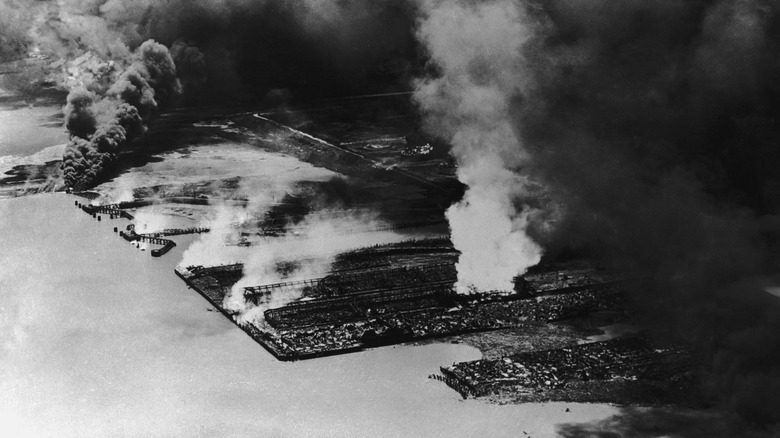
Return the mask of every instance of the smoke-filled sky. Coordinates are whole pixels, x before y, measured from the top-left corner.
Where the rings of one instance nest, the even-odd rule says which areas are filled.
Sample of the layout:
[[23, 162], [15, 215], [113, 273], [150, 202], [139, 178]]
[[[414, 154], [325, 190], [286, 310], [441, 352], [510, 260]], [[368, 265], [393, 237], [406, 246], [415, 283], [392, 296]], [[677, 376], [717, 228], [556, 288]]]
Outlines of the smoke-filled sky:
[[[383, 0], [374, 2], [346, 1], [206, 0], [195, 2], [184, 0], [67, 0], [49, 1], [27, 0], [5, 0], [0, 7], [0, 56], [8, 58], [36, 47], [65, 58], [90, 49], [106, 59], [125, 59], [131, 51], [149, 38], [171, 47], [177, 42], [184, 47], [197, 47], [199, 54], [189, 53], [189, 63], [180, 67], [180, 77], [184, 82], [206, 80], [209, 86], [204, 88], [210, 97], [246, 90], [259, 94], [249, 99], [262, 98], [264, 93], [275, 88], [291, 88], [328, 96], [340, 93], [404, 87], [418, 63], [414, 35], [414, 6], [411, 2]], [[231, 96], [249, 97], [245, 92]]]
[[[0, 5], [0, 56], [7, 60], [36, 48], [60, 57], [82, 59], [77, 76], [121, 76], [145, 40], [152, 39], [169, 47], [187, 100], [204, 102], [218, 95], [261, 101], [270, 89], [289, 88], [294, 95], [329, 96], [412, 88], [426, 131], [451, 143], [461, 179], [469, 188], [463, 201], [449, 211], [454, 241], [464, 255], [458, 268], [460, 284], [496, 289], [543, 255], [586, 254], [644, 280], [635, 290], [648, 309], [647, 319], [667, 322], [695, 341], [707, 370], [704, 385], [757, 432], [777, 431], [780, 411], [780, 320], [777, 299], [761, 290], [776, 280], [780, 195], [779, 109], [780, 95], [780, 5], [770, 0], [672, 0], [654, 1], [562, 0], [530, 1], [496, 0], [321, 1], [181, 0], [159, 1], [82, 0], [64, 1], [4, 0]], [[477, 278], [486, 268], [496, 268], [498, 277], [487, 280]], [[86, 100], [73, 98], [72, 109]]]
[[780, 14], [776, 2], [736, 0], [710, 1], [552, 1], [525, 3], [508, 1], [482, 2], [425, 1], [417, 32], [439, 74], [420, 79], [415, 97], [428, 115], [427, 128], [451, 141], [460, 164], [459, 175], [469, 187], [464, 201], [473, 207], [495, 196], [504, 196], [499, 211], [550, 255], [580, 251], [643, 280], [634, 289], [645, 306], [647, 320], [677, 328], [695, 344], [706, 370], [704, 387], [761, 433], [777, 430], [780, 419], [780, 314], [777, 299], [762, 290], [777, 274], [778, 200], [778, 98]]

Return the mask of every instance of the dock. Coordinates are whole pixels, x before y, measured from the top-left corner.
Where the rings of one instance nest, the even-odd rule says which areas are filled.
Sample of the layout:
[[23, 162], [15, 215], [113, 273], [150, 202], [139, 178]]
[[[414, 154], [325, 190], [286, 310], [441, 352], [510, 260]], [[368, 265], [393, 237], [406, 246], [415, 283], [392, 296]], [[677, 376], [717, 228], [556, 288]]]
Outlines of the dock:
[[[558, 295], [549, 291], [540, 297], [517, 293], [474, 295], [459, 295], [453, 292], [454, 279], [447, 277], [452, 267], [445, 264], [396, 268], [384, 268], [386, 276], [377, 275], [372, 278], [359, 272], [333, 273], [326, 277], [298, 282], [281, 283], [245, 288], [243, 298], [255, 305], [263, 303], [277, 288], [304, 287], [315, 289], [322, 284], [345, 285], [341, 291], [329, 289], [335, 295], [311, 297], [279, 307], [265, 310], [263, 319], [257, 324], [237, 324], [235, 315], [223, 308], [222, 301], [231, 288], [242, 276], [241, 265], [177, 268], [176, 274], [279, 360], [299, 360], [353, 352], [375, 347], [456, 335], [466, 333], [519, 327], [531, 321], [551, 322], [575, 317], [602, 310], [622, 309], [625, 303], [623, 290], [615, 285], [591, 285], [579, 289], [565, 288]], [[410, 286], [408, 278], [417, 278]]]

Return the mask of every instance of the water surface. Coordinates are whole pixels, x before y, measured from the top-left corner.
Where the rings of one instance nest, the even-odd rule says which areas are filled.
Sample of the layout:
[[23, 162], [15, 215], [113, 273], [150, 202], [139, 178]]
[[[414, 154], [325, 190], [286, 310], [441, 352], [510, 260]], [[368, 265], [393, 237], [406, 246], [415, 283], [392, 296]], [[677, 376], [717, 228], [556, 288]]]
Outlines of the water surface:
[[32, 155], [50, 146], [68, 142], [67, 133], [63, 125], [62, 107], [47, 104], [36, 106], [29, 105], [17, 107], [5, 105], [0, 105], [0, 157], [14, 156], [19, 157]]
[[559, 404], [500, 406], [465, 400], [441, 383], [426, 378], [440, 366], [481, 357], [478, 351], [467, 346], [444, 344], [386, 347], [355, 354], [290, 363], [280, 363], [219, 313], [207, 311], [208, 303], [172, 273], [191, 237], [178, 239], [179, 247], [159, 260], [121, 240], [111, 229], [125, 224], [124, 220], [98, 222], [74, 207], [74, 197], [58, 193], [0, 201], [0, 342], [0, 436], [83, 437], [280, 436], [355, 437], [464, 436], [516, 437], [527, 431], [550, 437], [556, 424], [607, 416], [614, 409], [597, 405]]

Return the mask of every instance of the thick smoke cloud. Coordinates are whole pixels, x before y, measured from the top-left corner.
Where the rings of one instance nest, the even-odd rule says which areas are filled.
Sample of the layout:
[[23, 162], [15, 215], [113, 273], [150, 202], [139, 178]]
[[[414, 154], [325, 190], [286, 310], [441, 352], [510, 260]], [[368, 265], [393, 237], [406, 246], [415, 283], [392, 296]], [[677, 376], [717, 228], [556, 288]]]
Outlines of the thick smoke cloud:
[[[417, 98], [428, 117], [430, 131], [453, 139], [464, 182], [473, 188], [480, 185], [474, 178], [467, 180], [468, 169], [491, 157], [521, 181], [531, 181], [544, 187], [542, 198], [553, 202], [520, 203], [535, 206], [525, 232], [552, 254], [573, 250], [585, 251], [605, 263], [642, 279], [633, 289], [651, 321], [674, 327], [693, 342], [705, 367], [704, 388], [761, 433], [777, 432], [780, 414], [778, 406], [780, 302], [762, 289], [777, 271], [778, 210], [778, 89], [780, 12], [774, 2], [743, 0], [640, 2], [588, 1], [533, 2], [426, 2], [419, 28], [438, 73], [418, 86]], [[501, 137], [511, 150], [496, 149], [492, 141], [461, 142], [459, 134], [472, 127], [481, 130], [474, 138]], [[462, 47], [460, 62], [453, 62], [452, 46]], [[487, 37], [498, 26], [506, 39]], [[506, 221], [516, 218], [518, 209], [506, 211]], [[513, 183], [517, 191], [528, 185]], [[506, 119], [512, 129], [501, 127]], [[482, 97], [492, 90], [493, 99]]]
[[705, 383], [708, 390], [745, 419], [770, 430], [779, 426], [780, 412], [767, 408], [778, 403], [780, 349], [775, 333], [780, 332], [778, 301], [761, 290], [759, 276], [777, 273], [777, 204], [778, 127], [775, 122], [778, 98], [778, 12], [776, 4], [756, 1], [624, 3], [619, 6], [598, 3], [551, 3], [545, 14], [537, 13], [547, 28], [525, 50], [536, 86], [514, 108], [523, 142], [533, 145], [530, 174], [545, 184], [565, 206], [566, 214], [554, 234], [547, 236], [551, 245], [576, 242], [599, 251], [606, 261], [648, 279], [642, 297], [659, 310], [653, 317], [669, 319], [695, 340], [705, 363], [710, 364]]
[[[178, 88], [165, 73], [173, 60], [180, 76], [184, 103], [196, 105], [216, 101], [263, 101], [267, 93], [280, 89], [293, 90], [295, 97], [339, 96], [366, 91], [377, 92], [404, 89], [420, 64], [413, 28], [416, 7], [412, 2], [386, 0], [367, 4], [355, 0], [334, 2], [265, 0], [212, 0], [193, 2], [186, 0], [142, 0], [130, 2], [119, 0], [64, 0], [58, 1], [13, 0], [3, 4], [4, 16], [21, 20], [26, 26], [9, 25], [0, 29], [1, 52], [17, 58], [31, 52], [48, 55], [56, 84], [69, 91], [76, 90], [69, 101], [68, 125], [75, 137], [91, 141], [93, 133], [100, 134], [100, 146], [74, 139], [65, 157], [66, 184], [86, 188], [101, 174], [123, 144], [138, 137], [123, 123], [110, 120], [113, 112], [128, 113], [104, 102], [106, 98], [131, 105], [145, 122], [172, 100]], [[171, 48], [171, 53], [157, 56], [153, 51], [138, 49], [149, 39]], [[88, 94], [81, 89], [94, 93], [92, 106], [85, 105]], [[90, 113], [94, 113], [98, 123], [91, 127]]]
[[[269, 90], [287, 89], [312, 96], [402, 88], [412, 77], [427, 130], [452, 142], [461, 180], [469, 187], [465, 199], [449, 211], [454, 241], [463, 254], [458, 267], [460, 288], [507, 289], [513, 276], [538, 260], [542, 251], [553, 255], [576, 249], [646, 281], [634, 288], [652, 320], [667, 321], [694, 340], [707, 368], [705, 387], [760, 431], [777, 427], [780, 372], [777, 335], [780, 331], [777, 298], [762, 292], [777, 270], [778, 210], [780, 203], [778, 104], [780, 100], [778, 5], [766, 0], [670, 0], [657, 2], [589, 0], [514, 1], [510, 0], [331, 1], [181, 0], [160, 1], [82, 0], [58, 1], [7, 0], [0, 4], [0, 55], [4, 59], [37, 49], [64, 59], [62, 83], [72, 90], [66, 105], [67, 125], [74, 137], [65, 156], [66, 177], [72, 186], [91, 184], [124, 144], [142, 134], [145, 121], [173, 98], [177, 87], [171, 66], [177, 67], [190, 102], [249, 94], [261, 100]], [[150, 38], [172, 48], [170, 57], [156, 44], [149, 52], [139, 49]]]
[[[22, 54], [35, 48], [71, 61], [87, 53], [95, 53], [100, 60], [125, 60], [144, 40], [153, 39], [173, 49], [175, 59], [188, 65], [185, 87], [190, 89], [189, 99], [220, 99], [252, 96], [259, 101], [268, 90], [287, 88], [309, 95], [316, 94], [329, 96], [368, 91], [405, 88], [419, 63], [413, 28], [416, 7], [412, 1], [382, 0], [368, 3], [357, 1], [209, 0], [194, 2], [187, 0], [62, 0], [58, 1], [11, 0], [3, 7], [7, 17], [23, 17], [27, 27], [11, 26], [0, 28], [4, 51]], [[182, 44], [193, 49], [182, 51]], [[202, 81], [204, 86], [193, 86]]]
[[205, 56], [198, 47], [191, 46], [180, 40], [171, 46], [171, 55], [175, 63], [177, 70], [177, 74], [182, 85], [182, 92], [188, 102], [193, 102], [198, 93], [202, 91], [208, 79], [208, 73], [206, 60]]
[[97, 122], [95, 113], [92, 107], [96, 97], [95, 94], [84, 88], [76, 88], [71, 91], [67, 98], [67, 103], [64, 109], [66, 116], [65, 126], [71, 135], [85, 139], [94, 133]]
[[419, 29], [419, 36], [429, 49], [432, 62], [438, 67], [441, 74], [436, 77], [418, 81], [415, 98], [426, 115], [427, 129], [451, 142], [459, 165], [458, 177], [468, 188], [462, 200], [447, 211], [454, 246], [462, 252], [457, 266], [459, 291], [466, 292], [471, 288], [483, 290], [513, 290], [513, 278], [540, 261], [541, 249], [525, 232], [530, 212], [515, 203], [534, 190], [526, 177], [514, 171], [525, 165], [528, 158], [514, 133], [507, 96], [522, 93], [525, 66], [518, 59], [520, 47], [533, 35], [533, 28], [512, 3], [494, 3], [471, 7], [455, 3], [433, 3]]
[[69, 93], [65, 109], [66, 125], [72, 137], [63, 156], [62, 164], [64, 180], [67, 186], [77, 189], [90, 188], [116, 158], [123, 145], [140, 137], [146, 129], [145, 124], [180, 91], [181, 86], [178, 80], [174, 63], [166, 47], [150, 40], [143, 43], [133, 55], [134, 59], [103, 94], [94, 93], [84, 88], [75, 88]]

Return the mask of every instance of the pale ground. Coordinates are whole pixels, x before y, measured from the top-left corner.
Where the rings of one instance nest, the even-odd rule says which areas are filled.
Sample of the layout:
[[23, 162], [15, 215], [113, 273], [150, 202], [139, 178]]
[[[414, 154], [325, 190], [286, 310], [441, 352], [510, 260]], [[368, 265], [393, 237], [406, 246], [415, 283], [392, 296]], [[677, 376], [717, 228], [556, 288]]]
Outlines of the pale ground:
[[[234, 220], [239, 220], [242, 216], [259, 214], [273, 204], [280, 201], [285, 194], [294, 190], [295, 183], [302, 181], [323, 181], [339, 175], [324, 168], [319, 168], [290, 157], [266, 151], [256, 147], [239, 143], [224, 142], [217, 144], [194, 146], [153, 156], [163, 161], [152, 161], [142, 166], [133, 168], [94, 189], [102, 195], [95, 202], [102, 204], [133, 200], [133, 190], [142, 187], [164, 186], [170, 191], [180, 190], [184, 185], [196, 186], [209, 193], [211, 198], [228, 197], [250, 200], [249, 206], [237, 206], [229, 201], [210, 206], [167, 203], [129, 210], [138, 220], [138, 232], [150, 232], [165, 228], [209, 226], [222, 209], [236, 209]], [[214, 189], [208, 185], [215, 181], [237, 179], [237, 184], [223, 193], [211, 193]]]
[[208, 183], [212, 181], [240, 178], [239, 187], [235, 192], [231, 190], [232, 197], [256, 198], [270, 196], [272, 200], [286, 192], [296, 181], [323, 181], [338, 175], [326, 169], [316, 167], [284, 155], [268, 152], [250, 145], [230, 142], [223, 142], [210, 145], [194, 146], [153, 156], [163, 161], [154, 161], [132, 169], [94, 188], [105, 196], [108, 202], [126, 201], [132, 199], [132, 189], [140, 187], [151, 187], [165, 185], [182, 186], [188, 184], [196, 185]]

